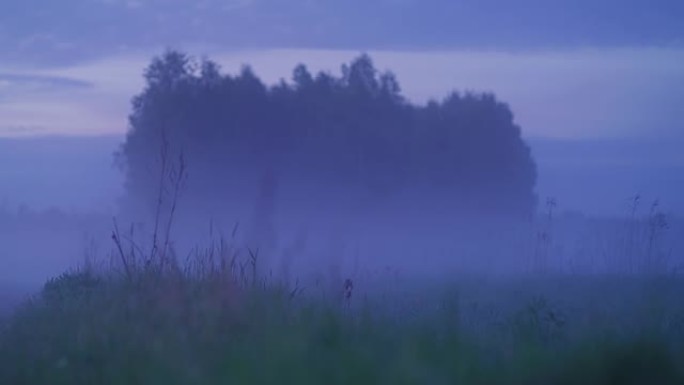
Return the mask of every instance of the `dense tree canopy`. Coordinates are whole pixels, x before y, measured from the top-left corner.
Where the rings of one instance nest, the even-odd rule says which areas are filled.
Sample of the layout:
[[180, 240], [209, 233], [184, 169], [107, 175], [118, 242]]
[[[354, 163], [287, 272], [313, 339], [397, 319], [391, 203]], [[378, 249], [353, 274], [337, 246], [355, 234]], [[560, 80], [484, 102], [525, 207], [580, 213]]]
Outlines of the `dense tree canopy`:
[[453, 93], [440, 102], [433, 101], [425, 105], [413, 105], [402, 96], [398, 81], [392, 73], [378, 72], [369, 56], [363, 55], [343, 67], [340, 77], [325, 73], [312, 73], [302, 64], [294, 69], [291, 81], [267, 87], [247, 66], [237, 75], [221, 74], [218, 64], [207, 60], [198, 63], [183, 53], [169, 51], [152, 61], [145, 73], [146, 87], [133, 101], [129, 132], [119, 154], [126, 173], [129, 196], [138, 197], [153, 193], [155, 187], [154, 168], [158, 164], [160, 139], [163, 131], [174, 151], [183, 151], [191, 167], [192, 183], [189, 188], [204, 196], [220, 197], [231, 187], [240, 171], [271, 168], [294, 179], [318, 181], [322, 184], [357, 188], [375, 194], [387, 194], [413, 188], [442, 192], [467, 206], [507, 213], [528, 214], [534, 210], [536, 170], [533, 159], [509, 108], [490, 94]]

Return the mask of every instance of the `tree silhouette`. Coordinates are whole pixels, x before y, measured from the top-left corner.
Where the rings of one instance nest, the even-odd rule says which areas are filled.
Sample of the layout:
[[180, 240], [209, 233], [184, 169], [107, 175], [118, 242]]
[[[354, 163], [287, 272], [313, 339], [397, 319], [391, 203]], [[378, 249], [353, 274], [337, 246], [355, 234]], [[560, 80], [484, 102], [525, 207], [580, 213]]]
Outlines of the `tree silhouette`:
[[193, 182], [190, 188], [199, 196], [218, 199], [234, 184], [236, 172], [275, 167], [288, 174], [325, 184], [358, 189], [383, 196], [398, 191], [419, 187], [435, 191], [469, 209], [509, 215], [528, 215], [535, 210], [536, 165], [507, 104], [498, 101], [493, 94], [453, 93], [443, 100], [420, 105], [411, 104], [402, 95], [399, 83], [393, 73], [377, 71], [369, 55], [362, 55], [343, 67], [341, 77], [322, 72], [313, 75], [303, 64], [294, 68], [291, 82], [284, 81], [272, 86], [265, 85], [248, 66], [235, 76], [222, 74], [218, 65], [208, 60], [198, 63], [184, 53], [169, 51], [153, 59], [145, 74], [146, 88], [133, 99], [129, 131], [118, 155], [125, 171], [128, 196], [133, 200], [149, 197], [153, 188], [150, 173], [156, 166], [156, 149], [163, 131], [175, 150], [184, 152], [189, 160]]

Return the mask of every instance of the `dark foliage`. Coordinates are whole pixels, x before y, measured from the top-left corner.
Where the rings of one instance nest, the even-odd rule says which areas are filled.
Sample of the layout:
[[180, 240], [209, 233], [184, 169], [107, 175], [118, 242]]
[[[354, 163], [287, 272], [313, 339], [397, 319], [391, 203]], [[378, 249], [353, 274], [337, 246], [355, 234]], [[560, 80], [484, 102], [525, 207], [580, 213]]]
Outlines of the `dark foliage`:
[[535, 209], [536, 166], [509, 108], [490, 94], [453, 93], [440, 102], [433, 101], [424, 106], [410, 103], [401, 95], [399, 83], [393, 74], [376, 70], [370, 57], [364, 54], [343, 67], [340, 78], [326, 73], [311, 74], [303, 64], [294, 68], [292, 81], [267, 87], [247, 66], [237, 76], [223, 75], [216, 63], [209, 61], [198, 63], [183, 53], [170, 51], [153, 60], [145, 74], [147, 85], [143, 92], [134, 98], [129, 132], [118, 156], [126, 172], [127, 189], [131, 197], [152, 197], [158, 184], [153, 172], [159, 163], [159, 143], [163, 132], [175, 153], [182, 150], [189, 162], [192, 182], [188, 188], [207, 199], [218, 199], [237, 183], [237, 175], [256, 174], [271, 168], [293, 180], [313, 180], [320, 184], [385, 195], [404, 190], [429, 191], [469, 209], [527, 216]]

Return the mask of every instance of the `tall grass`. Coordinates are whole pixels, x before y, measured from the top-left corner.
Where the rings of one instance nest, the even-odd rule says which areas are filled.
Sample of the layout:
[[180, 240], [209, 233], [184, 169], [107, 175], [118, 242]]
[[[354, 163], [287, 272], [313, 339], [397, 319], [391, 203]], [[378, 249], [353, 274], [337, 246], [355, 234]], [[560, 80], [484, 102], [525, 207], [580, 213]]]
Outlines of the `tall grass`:
[[[482, 282], [471, 284], [464, 277], [459, 285], [408, 288], [424, 297], [415, 300], [397, 291], [386, 296], [359, 295], [359, 283], [344, 279], [335, 290], [308, 293], [259, 273], [257, 253], [239, 253], [223, 241], [213, 248], [196, 253], [183, 264], [172, 258], [151, 261], [142, 254], [126, 255], [128, 270], [121, 268], [122, 258], [102, 269], [91, 267], [69, 272], [46, 283], [41, 292], [16, 310], [0, 331], [0, 384], [426, 384], [676, 384], [684, 382], [682, 347], [684, 320], [681, 303], [664, 295], [668, 290], [684, 288], [684, 283], [674, 279], [652, 297], [638, 297], [640, 281], [554, 279], [555, 286], [536, 278], [506, 282], [479, 293]], [[606, 289], [611, 287], [633, 297], [616, 304]], [[664, 311], [678, 304], [680, 313]], [[548, 289], [548, 297], [537, 294]], [[576, 301], [563, 300], [563, 294]], [[655, 298], [666, 302], [655, 305]]]
[[[160, 188], [155, 211], [154, 232], [149, 250], [136, 244], [133, 236], [122, 233], [115, 221], [112, 236], [116, 251], [103, 263], [93, 261], [53, 279], [0, 324], [0, 384], [382, 384], [684, 384], [684, 302], [677, 298], [684, 288], [684, 279], [662, 269], [658, 241], [664, 226], [655, 206], [646, 227], [648, 274], [568, 275], [552, 269], [549, 259], [554, 253], [553, 201], [549, 201], [547, 219], [534, 256], [533, 273], [487, 281], [478, 276], [452, 276], [440, 283], [380, 277], [359, 279], [334, 274], [324, 285], [281, 279], [262, 267], [258, 249], [240, 248], [230, 239], [221, 239], [183, 258], [176, 254], [170, 231], [185, 168], [181, 157], [176, 165], [162, 152], [163, 169], [170, 174], [159, 179], [172, 188]], [[630, 226], [626, 248], [636, 250], [636, 225]]]

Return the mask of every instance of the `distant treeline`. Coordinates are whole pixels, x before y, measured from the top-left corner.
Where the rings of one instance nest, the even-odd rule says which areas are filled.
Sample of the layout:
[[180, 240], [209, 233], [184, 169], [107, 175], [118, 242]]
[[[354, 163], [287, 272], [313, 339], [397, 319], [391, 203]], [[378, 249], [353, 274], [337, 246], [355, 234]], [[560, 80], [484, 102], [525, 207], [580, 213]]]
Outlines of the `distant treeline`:
[[198, 62], [184, 53], [169, 51], [152, 61], [145, 73], [146, 87], [133, 101], [128, 135], [118, 155], [126, 174], [127, 189], [132, 197], [154, 194], [158, 181], [153, 172], [158, 166], [161, 138], [166, 136], [174, 154], [182, 150], [190, 166], [195, 190], [219, 197], [234, 181], [231, 177], [236, 170], [272, 170], [290, 176], [332, 185], [348, 186], [379, 194], [385, 194], [416, 187], [426, 191], [438, 191], [467, 207], [519, 215], [531, 214], [535, 208], [536, 165], [507, 104], [498, 101], [493, 94], [453, 93], [441, 101], [431, 101], [425, 105], [412, 104], [402, 95], [398, 81], [391, 72], [378, 72], [369, 56], [363, 55], [343, 66], [340, 77], [324, 72], [313, 74], [303, 64], [295, 67], [291, 80], [267, 87], [247, 66], [237, 75], [222, 74], [217, 64], [209, 60]]

